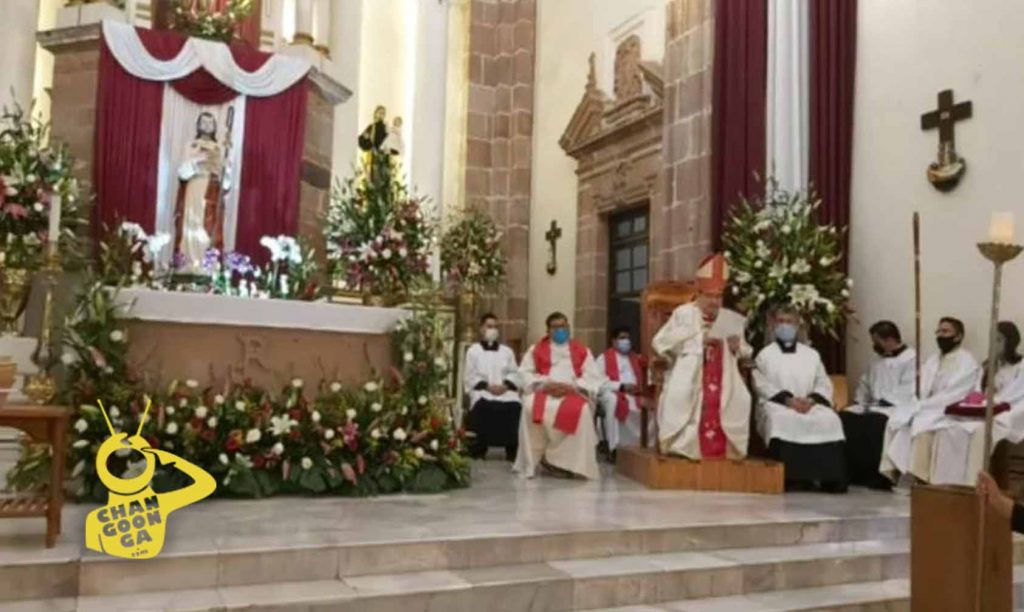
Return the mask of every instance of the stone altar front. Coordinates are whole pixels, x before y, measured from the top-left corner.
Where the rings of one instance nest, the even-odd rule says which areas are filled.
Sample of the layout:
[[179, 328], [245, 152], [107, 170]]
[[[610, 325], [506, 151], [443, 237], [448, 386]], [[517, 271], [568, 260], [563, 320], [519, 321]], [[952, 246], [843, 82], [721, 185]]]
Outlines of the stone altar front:
[[390, 333], [399, 321], [411, 314], [408, 310], [328, 303], [246, 298], [137, 289], [119, 291], [118, 301], [127, 308], [128, 365], [151, 386], [192, 378], [204, 386], [219, 388], [248, 379], [256, 386], [275, 392], [295, 378], [301, 378], [308, 387], [322, 381], [361, 384], [377, 376], [387, 376], [391, 362]]

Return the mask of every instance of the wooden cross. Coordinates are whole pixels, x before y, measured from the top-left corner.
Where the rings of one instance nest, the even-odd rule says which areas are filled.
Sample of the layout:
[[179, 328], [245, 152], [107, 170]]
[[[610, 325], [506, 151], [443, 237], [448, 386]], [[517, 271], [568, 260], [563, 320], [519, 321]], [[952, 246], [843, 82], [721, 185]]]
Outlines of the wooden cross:
[[546, 270], [549, 275], [554, 275], [557, 271], [557, 242], [562, 236], [562, 229], [558, 227], [557, 221], [553, 220], [551, 223], [550, 228], [545, 234], [546, 241], [549, 242], [551, 251], [550, 256], [550, 260], [546, 266]]
[[927, 172], [928, 179], [939, 191], [947, 191], [956, 187], [966, 168], [966, 161], [956, 153], [954, 129], [956, 121], [972, 117], [972, 102], [966, 101], [954, 104], [952, 90], [943, 90], [938, 95], [938, 108], [921, 116], [921, 129], [926, 130], [938, 128], [939, 134], [939, 143], [937, 160], [930, 165]]

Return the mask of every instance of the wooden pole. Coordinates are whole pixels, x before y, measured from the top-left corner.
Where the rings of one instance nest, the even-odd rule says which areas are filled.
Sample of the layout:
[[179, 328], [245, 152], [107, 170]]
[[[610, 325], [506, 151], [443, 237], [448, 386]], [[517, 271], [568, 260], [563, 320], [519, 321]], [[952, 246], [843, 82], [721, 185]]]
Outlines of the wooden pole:
[[921, 361], [922, 347], [921, 343], [922, 327], [922, 312], [920, 246], [920, 220], [919, 213], [915, 212], [913, 216], [913, 239], [914, 261], [915, 307], [915, 343], [916, 347], [915, 378], [915, 397], [920, 400], [921, 394]]

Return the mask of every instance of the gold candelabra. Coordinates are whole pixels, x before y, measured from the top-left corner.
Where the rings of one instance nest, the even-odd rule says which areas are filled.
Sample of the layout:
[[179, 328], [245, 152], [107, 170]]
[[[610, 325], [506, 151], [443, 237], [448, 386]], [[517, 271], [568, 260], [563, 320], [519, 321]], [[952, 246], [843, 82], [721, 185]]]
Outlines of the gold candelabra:
[[56, 395], [57, 387], [56, 382], [50, 372], [55, 360], [52, 349], [52, 339], [53, 297], [55, 285], [61, 269], [60, 257], [53, 243], [47, 255], [47, 262], [43, 269], [46, 290], [44, 304], [42, 325], [37, 346], [32, 356], [32, 360], [38, 369], [36, 373], [26, 378], [24, 385], [24, 393], [34, 403], [41, 405], [51, 403]]
[[987, 242], [976, 245], [983, 256], [994, 264], [994, 274], [990, 326], [989, 330], [988, 373], [985, 392], [986, 397], [984, 450], [984, 463], [986, 471], [990, 471], [991, 463], [992, 439], [995, 386], [995, 367], [998, 357], [996, 353], [997, 329], [999, 318], [999, 308], [1001, 296], [1001, 281], [1003, 265], [1017, 257], [1024, 250], [1024, 246], [1013, 244]]

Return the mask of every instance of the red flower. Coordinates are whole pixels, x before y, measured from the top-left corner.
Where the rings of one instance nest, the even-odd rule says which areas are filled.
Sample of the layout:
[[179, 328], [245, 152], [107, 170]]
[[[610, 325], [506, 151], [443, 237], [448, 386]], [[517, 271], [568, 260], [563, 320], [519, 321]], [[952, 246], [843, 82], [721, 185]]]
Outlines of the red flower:
[[303, 413], [304, 412], [297, 408], [293, 408], [288, 413], [291, 419], [298, 421], [302, 419]]
[[228, 452], [237, 452], [241, 447], [240, 441], [233, 436], [230, 436], [225, 443], [225, 450]]
[[430, 430], [436, 430], [441, 429], [442, 423], [439, 417], [433, 416], [430, 421]]
[[297, 441], [301, 440], [302, 436], [301, 432], [297, 429], [292, 429], [289, 434], [289, 438], [293, 441]]
[[193, 417], [189, 422], [189, 424], [193, 430], [199, 431], [199, 430], [203, 429], [203, 420], [196, 417]]
[[216, 437], [215, 431], [211, 429], [207, 429], [200, 434], [200, 437], [205, 441], [209, 443], [214, 441]]
[[263, 469], [266, 462], [264, 457], [260, 455], [256, 455], [252, 457], [253, 465], [254, 469]]

